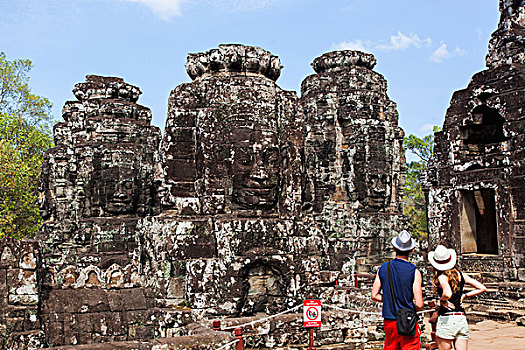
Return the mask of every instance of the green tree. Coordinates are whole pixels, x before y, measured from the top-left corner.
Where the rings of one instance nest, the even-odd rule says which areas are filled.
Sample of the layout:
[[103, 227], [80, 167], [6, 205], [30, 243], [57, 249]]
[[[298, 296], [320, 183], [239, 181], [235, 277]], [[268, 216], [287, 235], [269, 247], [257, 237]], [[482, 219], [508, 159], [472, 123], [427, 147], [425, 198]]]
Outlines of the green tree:
[[51, 128], [52, 121], [51, 110], [52, 105], [48, 99], [32, 94], [29, 85], [29, 78], [28, 74], [32, 67], [31, 60], [20, 60], [9, 61], [4, 53], [0, 53], [0, 237], [11, 237], [18, 238], [33, 237], [42, 222], [37, 201], [37, 189], [44, 151], [52, 147]]
[[421, 180], [422, 172], [428, 168], [428, 163], [433, 155], [434, 133], [440, 130], [436, 125], [433, 133], [422, 138], [412, 135], [405, 137], [403, 142], [405, 149], [410, 151], [420, 159], [416, 161], [407, 162], [407, 168], [404, 191], [403, 206], [403, 213], [410, 218], [413, 234], [420, 237], [426, 236], [428, 227], [427, 218], [427, 214], [425, 197], [422, 188]]

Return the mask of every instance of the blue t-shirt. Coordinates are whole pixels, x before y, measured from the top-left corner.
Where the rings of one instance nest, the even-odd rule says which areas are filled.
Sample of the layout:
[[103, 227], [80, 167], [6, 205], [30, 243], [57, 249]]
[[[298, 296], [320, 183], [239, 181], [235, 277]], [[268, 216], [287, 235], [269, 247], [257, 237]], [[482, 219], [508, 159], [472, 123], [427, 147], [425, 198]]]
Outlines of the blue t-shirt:
[[397, 303], [397, 307], [395, 307], [392, 297], [390, 287], [388, 275], [388, 261], [382, 264], [379, 270], [379, 279], [380, 277], [383, 298], [382, 315], [384, 319], [395, 320], [398, 308], [404, 308], [415, 309], [413, 302], [414, 297], [413, 290], [413, 285], [416, 267], [413, 263], [397, 258], [391, 261], [391, 268], [392, 280]]

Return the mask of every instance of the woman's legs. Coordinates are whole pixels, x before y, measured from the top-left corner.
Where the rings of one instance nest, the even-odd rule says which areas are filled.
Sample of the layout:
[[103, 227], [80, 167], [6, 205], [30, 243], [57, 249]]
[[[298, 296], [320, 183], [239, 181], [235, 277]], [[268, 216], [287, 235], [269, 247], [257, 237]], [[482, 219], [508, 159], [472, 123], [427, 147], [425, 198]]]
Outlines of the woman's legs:
[[438, 349], [441, 350], [449, 350], [453, 349], [452, 344], [453, 344], [453, 340], [449, 340], [438, 337], [437, 337], [436, 341], [438, 346]]
[[468, 348], [468, 339], [456, 339], [454, 342], [454, 346], [455, 350], [467, 350]]

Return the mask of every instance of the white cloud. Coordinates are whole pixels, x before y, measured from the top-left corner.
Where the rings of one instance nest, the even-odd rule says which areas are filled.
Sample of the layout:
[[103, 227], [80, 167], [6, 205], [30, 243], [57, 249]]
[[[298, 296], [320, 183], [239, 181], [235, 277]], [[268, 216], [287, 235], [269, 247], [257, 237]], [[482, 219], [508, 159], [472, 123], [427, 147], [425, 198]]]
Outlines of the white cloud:
[[444, 42], [440, 42], [439, 47], [436, 48], [437, 45], [433, 43], [432, 39], [428, 37], [423, 39], [416, 34], [412, 33], [406, 35], [399, 31], [396, 35], [391, 35], [389, 44], [384, 44], [374, 43], [369, 40], [355, 39], [357, 40], [345, 41], [332, 44], [332, 50], [357, 50], [372, 53], [375, 51], [398, 51], [412, 49], [425, 49], [429, 50], [436, 49], [431, 53], [430, 61], [437, 63], [440, 63], [447, 59], [458, 56], [465, 56], [467, 52], [458, 46], [453, 50], [449, 50], [447, 46]]
[[476, 34], [479, 41], [482, 41], [483, 39], [483, 31], [479, 28], [476, 29]]
[[[204, 6], [213, 7], [216, 11], [225, 12], [237, 12], [259, 10], [278, 2], [280, 0], [192, 0], [191, 2], [195, 4], [203, 4]], [[141, 4], [149, 8], [155, 15], [164, 20], [170, 20], [172, 17], [181, 15], [181, 5], [190, 2], [190, 0], [120, 0], [123, 1], [132, 2]]]
[[411, 47], [420, 48], [423, 46], [429, 46], [432, 44], [432, 40], [430, 38], [422, 39], [416, 34], [412, 33], [408, 35], [398, 32], [398, 34], [390, 37], [390, 44], [379, 44], [374, 47], [378, 50], [388, 51], [399, 50], [405, 50], [411, 48]]
[[278, 1], [279, 0], [214, 0], [211, 2], [218, 3], [223, 3], [226, 8], [230, 8], [237, 11], [245, 11], [256, 10], [264, 8], [269, 6]]
[[139, 3], [147, 7], [156, 15], [160, 18], [164, 20], [170, 20], [173, 16], [177, 16], [181, 14], [180, 5], [186, 0], [122, 0], [125, 1]]
[[434, 126], [434, 124], [423, 124], [419, 129], [420, 132], [423, 133], [427, 134], [431, 132], [433, 132]]
[[332, 44], [332, 49], [337, 50], [356, 50], [366, 52], [370, 52], [371, 50], [371, 45], [370, 41], [363, 41], [359, 39], [358, 40], [341, 42]]
[[446, 44], [442, 42], [440, 46], [434, 51], [430, 58], [431, 61], [436, 63], [440, 63], [447, 59], [458, 56], [463, 56], [466, 54], [465, 50], [461, 49], [462, 48], [456, 47], [453, 51], [449, 51]]

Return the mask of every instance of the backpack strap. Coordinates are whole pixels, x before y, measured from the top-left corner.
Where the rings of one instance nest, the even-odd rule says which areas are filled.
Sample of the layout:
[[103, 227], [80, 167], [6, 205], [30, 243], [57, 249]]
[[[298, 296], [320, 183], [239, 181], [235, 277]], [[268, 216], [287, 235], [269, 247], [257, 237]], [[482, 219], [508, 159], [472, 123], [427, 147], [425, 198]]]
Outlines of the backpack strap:
[[391, 261], [389, 261], [387, 267], [388, 265], [388, 272], [389, 284], [392, 298], [394, 303], [394, 307], [398, 309], [399, 309], [399, 305], [398, 307], [397, 302], [395, 295], [393, 286], [391, 270]]

